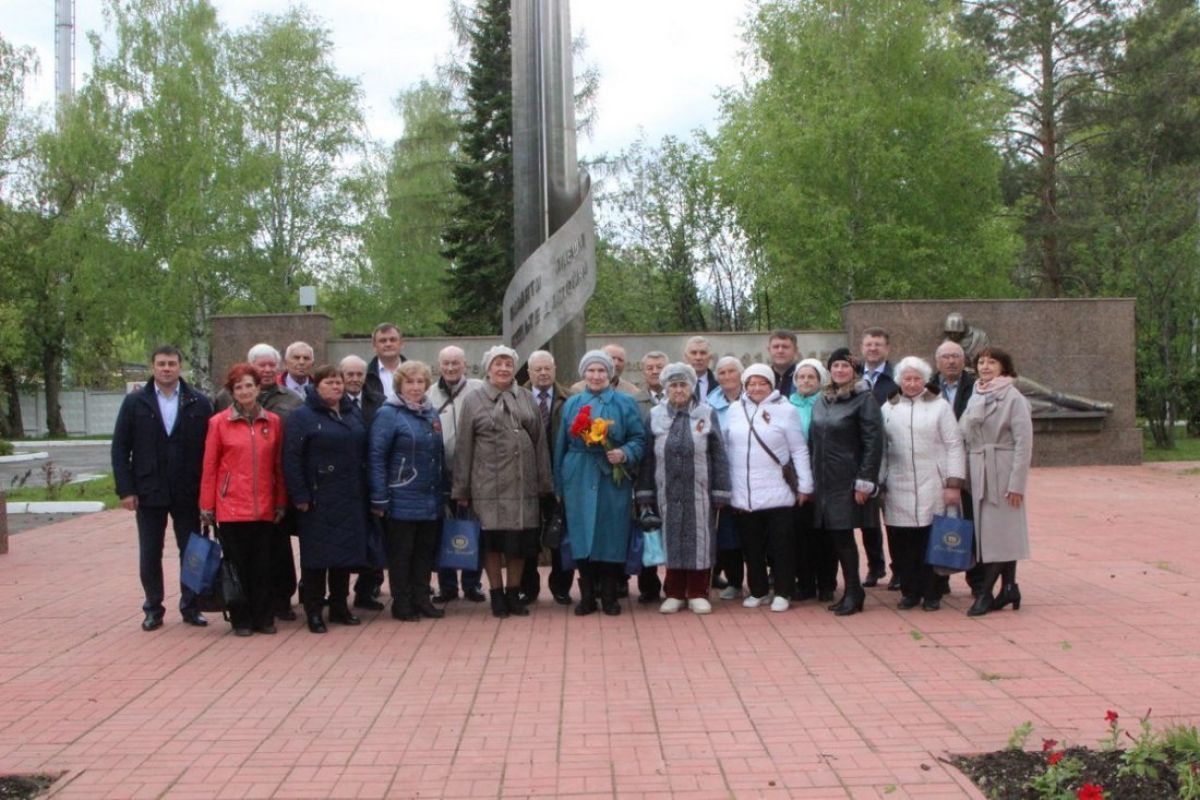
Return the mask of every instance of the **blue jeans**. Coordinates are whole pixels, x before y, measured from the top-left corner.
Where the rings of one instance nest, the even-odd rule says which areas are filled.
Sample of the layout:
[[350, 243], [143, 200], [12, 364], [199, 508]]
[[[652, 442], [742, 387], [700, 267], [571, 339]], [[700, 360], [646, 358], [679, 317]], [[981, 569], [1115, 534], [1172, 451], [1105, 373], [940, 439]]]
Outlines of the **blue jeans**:
[[[139, 505], [135, 513], [139, 540], [139, 572], [145, 598], [142, 610], [148, 614], [154, 614], [161, 618], [166, 611], [163, 605], [164, 593], [164, 581], [162, 564], [167, 518], [171, 518], [180, 560], [183, 555], [191, 532], [200, 532], [198, 504], [194, 501], [188, 504], [178, 504], [173, 507], [148, 507]], [[196, 597], [193, 591], [181, 583], [180, 612], [185, 613], [195, 611]]]

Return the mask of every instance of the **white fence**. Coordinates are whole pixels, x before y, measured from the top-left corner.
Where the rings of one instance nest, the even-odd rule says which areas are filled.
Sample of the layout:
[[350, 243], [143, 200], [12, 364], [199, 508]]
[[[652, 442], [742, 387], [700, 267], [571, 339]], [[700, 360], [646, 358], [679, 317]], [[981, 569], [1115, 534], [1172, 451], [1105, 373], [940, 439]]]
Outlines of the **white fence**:
[[[64, 424], [69, 435], [104, 435], [112, 433], [120, 406], [125, 394], [121, 391], [71, 390], [60, 393], [60, 402]], [[40, 436], [47, 434], [45, 393], [22, 393], [20, 397], [22, 418], [25, 437]]]

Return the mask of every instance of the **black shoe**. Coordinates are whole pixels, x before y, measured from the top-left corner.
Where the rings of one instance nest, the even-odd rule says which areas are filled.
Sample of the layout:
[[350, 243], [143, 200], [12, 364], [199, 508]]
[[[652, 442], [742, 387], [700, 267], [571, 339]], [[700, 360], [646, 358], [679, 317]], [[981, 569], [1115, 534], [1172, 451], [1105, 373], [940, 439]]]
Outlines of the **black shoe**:
[[643, 605], [660, 603], [661, 597], [660, 593], [656, 592], [657, 593], [640, 593], [637, 599], [637, 603]]
[[507, 609], [510, 615], [519, 616], [529, 616], [530, 612], [520, 600], [519, 590], [513, 588], [505, 589], [504, 599]]
[[906, 596], [901, 598], [897, 607], [903, 610], [909, 610], [914, 608], [921, 603], [921, 598], [916, 596]]
[[531, 594], [522, 592], [518, 595], [520, 600], [523, 605], [528, 606], [537, 603], [540, 593], [533, 593]]
[[598, 611], [598, 604], [595, 598], [593, 597], [587, 600], [582, 600], [575, 606], [574, 613], [577, 616], [586, 616]]
[[570, 605], [572, 601], [569, 594], [554, 594], [553, 597], [555, 603], [561, 605]]
[[498, 618], [509, 618], [509, 611], [505, 598], [504, 591], [500, 589], [489, 589], [492, 616]]
[[932, 599], [926, 599], [922, 604], [923, 611], [938, 611], [941, 607], [941, 603], [940, 598], [936, 598]]
[[831, 590], [824, 590], [818, 592], [817, 598], [818, 602], [825, 603], [831, 603], [835, 597], [835, 592]]
[[627, 598], [629, 595], [629, 590], [627, 581], [621, 581], [620, 585], [618, 585], [616, 592], [616, 597], [620, 599]]
[[356, 626], [361, 624], [361, 619], [351, 613], [348, 607], [344, 603], [339, 606], [331, 605], [329, 615], [330, 622], [349, 626]]
[[853, 593], [848, 591], [843, 597], [840, 603], [833, 609], [835, 616], [846, 616], [862, 612], [864, 601], [864, 593]]
[[368, 610], [378, 611], [384, 609], [384, 604], [372, 598], [363, 596], [360, 596], [355, 599], [353, 604], [354, 608]]
[[273, 635], [277, 633], [277, 629], [273, 623], [269, 623], [261, 626], [255, 626], [253, 630], [258, 633], [270, 635]]
[[815, 592], [808, 590], [798, 590], [792, 593], [791, 598], [791, 602], [803, 602], [807, 600], [813, 599], [817, 596]]
[[205, 617], [199, 611], [190, 611], [182, 613], [183, 623], [197, 627], [206, 627], [208, 623]]
[[1016, 583], [1004, 585], [993, 601], [990, 610], [994, 611], [1002, 609], [1005, 605], [1012, 604], [1014, 611], [1019, 610], [1021, 603], [1021, 597], [1018, 585]]
[[151, 612], [147, 612], [141, 626], [142, 630], [148, 632], [158, 629], [163, 626], [163, 619], [162, 615]]
[[602, 604], [602, 609], [603, 613], [609, 616], [617, 616], [621, 614], [621, 604], [617, 601], [610, 602], [606, 602]]
[[949, 576], [938, 576], [936, 587], [940, 596], [945, 596], [951, 593], [950, 581]]
[[233, 629], [234, 635], [240, 637], [248, 637], [252, 635], [252, 629], [247, 627], [237, 627]]
[[421, 591], [411, 602], [411, 607], [415, 618], [421, 616], [432, 619], [439, 619], [445, 617], [445, 611], [434, 606], [427, 595]]
[[994, 599], [989, 592], [982, 591], [976, 597], [974, 602], [967, 612], [967, 616], [974, 617], [983, 616], [991, 610]]
[[317, 634], [323, 634], [327, 632], [327, 628], [320, 612], [315, 612], [307, 614], [307, 625], [310, 632]]
[[457, 600], [459, 596], [457, 590], [440, 590], [437, 594], [432, 597], [432, 602], [442, 604]]
[[394, 619], [407, 622], [412, 621], [418, 621], [420, 616], [412, 605], [411, 600], [404, 598], [398, 598], [394, 597], [392, 604], [391, 615]]
[[464, 591], [464, 596], [469, 602], [480, 603], [486, 602], [488, 598], [484, 595], [480, 589], [476, 588], [469, 588]]
[[886, 572], [878, 572], [871, 570], [867, 574], [861, 584], [863, 587], [872, 588], [877, 586], [880, 580], [886, 576]]
[[711, 588], [720, 590], [728, 587], [728, 582], [725, 578], [718, 576], [714, 576], [711, 582]]
[[885, 588], [889, 591], [900, 591], [901, 587], [901, 583], [898, 577], [893, 576]]
[[281, 607], [280, 610], [276, 611], [274, 615], [275, 619], [281, 621], [294, 621], [298, 619], [296, 612], [289, 606], [285, 608]]

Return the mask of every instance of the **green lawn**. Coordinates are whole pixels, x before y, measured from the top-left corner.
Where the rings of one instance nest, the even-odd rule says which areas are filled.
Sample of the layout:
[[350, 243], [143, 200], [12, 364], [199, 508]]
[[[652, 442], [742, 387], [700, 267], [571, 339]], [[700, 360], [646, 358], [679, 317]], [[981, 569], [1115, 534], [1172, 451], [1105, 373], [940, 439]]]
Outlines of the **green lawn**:
[[1148, 435], [1145, 439], [1144, 453], [1143, 457], [1146, 462], [1179, 461], [1200, 461], [1200, 437], [1188, 437], [1182, 433], [1182, 427], [1176, 437], [1174, 449], [1161, 449], [1155, 446]]
[[[114, 481], [111, 474], [98, 479], [77, 484], [70, 484], [62, 487], [56, 499], [60, 501], [103, 501], [106, 508], [116, 508], [119, 504], [119, 499], [116, 495]], [[24, 487], [12, 489], [5, 487], [6, 501], [17, 502], [37, 502], [50, 500], [45, 485], [34, 486], [32, 477]]]

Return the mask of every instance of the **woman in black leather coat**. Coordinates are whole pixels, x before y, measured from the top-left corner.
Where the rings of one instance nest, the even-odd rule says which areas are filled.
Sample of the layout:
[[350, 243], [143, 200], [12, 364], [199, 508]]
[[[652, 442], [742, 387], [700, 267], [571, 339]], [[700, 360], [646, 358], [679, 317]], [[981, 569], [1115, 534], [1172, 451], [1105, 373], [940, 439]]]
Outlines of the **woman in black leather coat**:
[[884, 434], [880, 409], [866, 384], [860, 381], [848, 348], [838, 348], [829, 358], [830, 383], [814, 407], [809, 433], [815, 489], [814, 524], [831, 537], [842, 569], [845, 591], [840, 601], [829, 607], [838, 617], [861, 612], [865, 595], [860, 579], [858, 550], [853, 530], [879, 518], [873, 500], [883, 455]]

